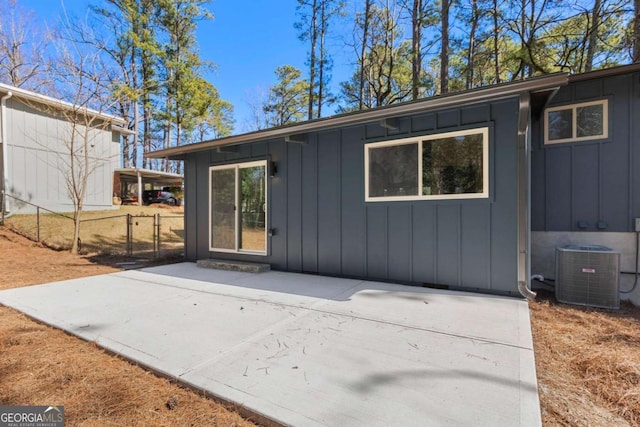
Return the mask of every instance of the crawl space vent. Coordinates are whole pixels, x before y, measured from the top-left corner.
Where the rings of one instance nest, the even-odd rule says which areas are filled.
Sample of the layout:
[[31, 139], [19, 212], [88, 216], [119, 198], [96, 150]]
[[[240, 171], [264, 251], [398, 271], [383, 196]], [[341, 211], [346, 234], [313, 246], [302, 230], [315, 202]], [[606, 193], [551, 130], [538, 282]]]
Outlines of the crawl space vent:
[[619, 308], [619, 263], [620, 253], [606, 247], [591, 245], [571, 245], [556, 248], [556, 300], [565, 303], [605, 308]]

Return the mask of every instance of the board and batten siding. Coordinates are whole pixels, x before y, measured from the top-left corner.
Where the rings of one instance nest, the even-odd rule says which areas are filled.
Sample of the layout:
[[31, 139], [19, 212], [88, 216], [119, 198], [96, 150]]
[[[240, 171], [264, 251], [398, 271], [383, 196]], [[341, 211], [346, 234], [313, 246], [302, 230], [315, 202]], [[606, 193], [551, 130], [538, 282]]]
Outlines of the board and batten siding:
[[[517, 133], [518, 99], [513, 98], [484, 104], [400, 118], [398, 130], [385, 129], [377, 124], [366, 124], [310, 133], [306, 144], [286, 143], [281, 139], [236, 146], [237, 152], [219, 152], [215, 150], [188, 154], [185, 161], [186, 258], [190, 260], [213, 258], [242, 260], [271, 263], [273, 269], [418, 284], [424, 283], [517, 295]], [[489, 127], [490, 197], [486, 199], [365, 202], [364, 185], [364, 144], [473, 127]], [[208, 190], [210, 165], [266, 159], [277, 163], [277, 174], [269, 179], [268, 225], [275, 233], [268, 241], [268, 256], [209, 252], [209, 209]]]
[[[9, 183], [8, 193], [15, 197], [57, 212], [73, 212], [73, 204], [68, 194], [65, 176], [68, 170], [69, 155], [64, 143], [69, 137], [70, 124], [61, 117], [52, 116], [45, 111], [39, 111], [26, 105], [16, 98], [9, 98], [7, 102], [7, 136]], [[88, 180], [84, 206], [85, 210], [109, 209], [113, 207], [112, 201], [113, 191], [113, 170], [119, 166], [120, 142], [119, 134], [107, 129], [94, 131], [92, 140], [91, 155], [93, 159], [100, 159], [94, 162], [95, 167]], [[27, 205], [10, 201], [13, 210], [26, 212], [33, 209]]]
[[608, 138], [595, 140], [544, 145], [544, 123], [542, 114], [533, 121], [531, 210], [532, 210], [532, 231], [590, 231], [633, 232], [633, 218], [640, 216], [640, 129], [640, 72], [573, 82], [560, 89], [548, 107], [607, 99], [609, 109]]

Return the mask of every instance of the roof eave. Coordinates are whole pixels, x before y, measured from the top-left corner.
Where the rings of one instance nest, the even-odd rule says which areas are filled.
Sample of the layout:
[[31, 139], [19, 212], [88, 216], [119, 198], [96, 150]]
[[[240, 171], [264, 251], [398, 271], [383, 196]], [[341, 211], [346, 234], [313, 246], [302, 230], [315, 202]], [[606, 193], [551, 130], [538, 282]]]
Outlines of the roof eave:
[[78, 106], [68, 102], [27, 90], [0, 83], [0, 92], [6, 93], [11, 92], [14, 97], [38, 103], [59, 109], [72, 111], [80, 109], [85, 112], [90, 116], [98, 118], [109, 122], [110, 123], [122, 126], [126, 123], [123, 118], [91, 109]]
[[466, 91], [437, 96], [421, 100], [339, 115], [243, 134], [177, 147], [160, 150], [145, 154], [148, 158], [166, 158], [176, 160], [183, 160], [186, 154], [226, 146], [250, 143], [336, 127], [367, 123], [386, 118], [397, 117], [460, 105], [467, 105], [511, 97], [526, 92], [536, 92], [566, 85], [568, 81], [568, 73], [558, 73], [551, 75]]
[[630, 64], [613, 67], [597, 70], [584, 73], [569, 75], [569, 82], [573, 82], [589, 80], [598, 78], [607, 77], [626, 74], [640, 71], [640, 63], [634, 63]]

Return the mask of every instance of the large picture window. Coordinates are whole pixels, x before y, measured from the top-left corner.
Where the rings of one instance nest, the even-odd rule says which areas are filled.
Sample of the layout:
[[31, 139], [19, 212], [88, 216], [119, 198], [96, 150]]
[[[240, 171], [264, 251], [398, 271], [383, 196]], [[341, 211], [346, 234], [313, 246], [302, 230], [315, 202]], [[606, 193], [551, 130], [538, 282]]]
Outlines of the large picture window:
[[365, 201], [379, 201], [437, 199], [488, 198], [488, 128], [472, 129], [438, 134], [421, 137], [375, 143], [365, 145]]
[[608, 101], [606, 99], [595, 101], [568, 105], [546, 109], [544, 117], [545, 131], [545, 144], [549, 144], [590, 140], [597, 139], [603, 139], [608, 137]]

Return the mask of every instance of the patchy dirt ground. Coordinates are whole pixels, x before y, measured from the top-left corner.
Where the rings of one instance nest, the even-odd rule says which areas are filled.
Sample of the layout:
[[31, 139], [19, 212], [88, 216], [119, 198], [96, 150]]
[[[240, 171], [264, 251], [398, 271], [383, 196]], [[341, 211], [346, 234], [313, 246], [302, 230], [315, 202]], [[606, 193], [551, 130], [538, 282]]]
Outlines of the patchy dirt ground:
[[[9, 405], [64, 405], [68, 426], [121, 426], [172, 425], [250, 426], [255, 425], [212, 400], [180, 387], [137, 366], [107, 353], [92, 343], [86, 342], [53, 328], [42, 325], [11, 309], [0, 306], [0, 404]], [[113, 266], [96, 264], [91, 258], [74, 256], [45, 248], [0, 227], [0, 289], [4, 289], [117, 271]]]
[[[171, 383], [121, 359], [108, 354], [96, 346], [35, 322], [13, 310], [0, 306], [0, 404], [64, 404], [69, 425], [101, 426], [106, 425], [205, 425], [244, 426], [253, 424], [213, 401]], [[640, 309], [626, 304], [618, 311], [588, 309], [556, 303], [551, 295], [542, 293], [530, 305], [543, 423], [547, 426], [640, 426]], [[22, 286], [117, 271], [113, 259], [80, 257], [47, 249], [0, 227], [0, 289]]]

